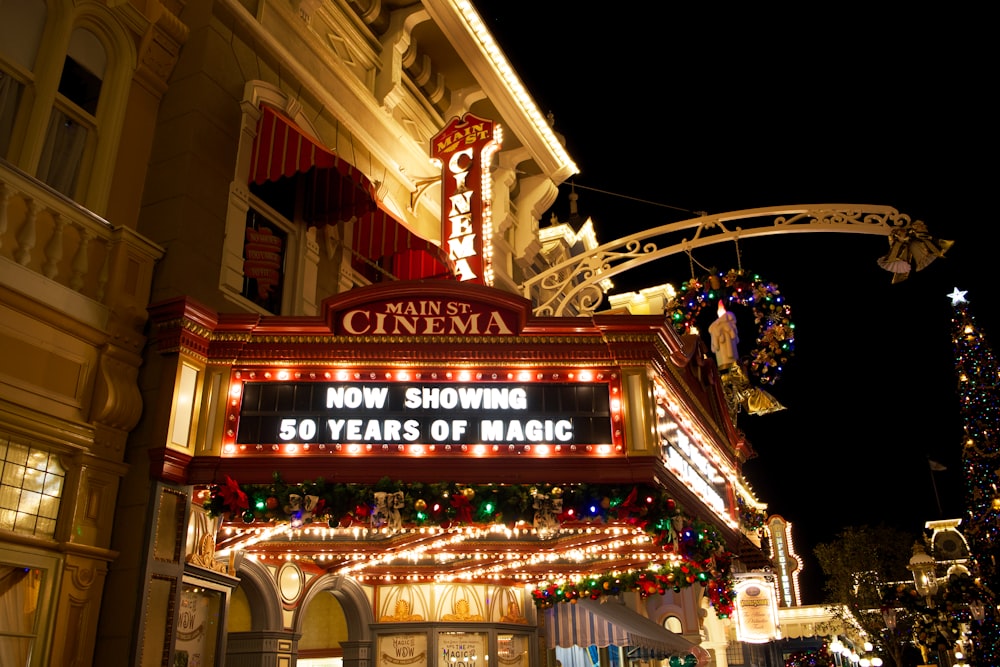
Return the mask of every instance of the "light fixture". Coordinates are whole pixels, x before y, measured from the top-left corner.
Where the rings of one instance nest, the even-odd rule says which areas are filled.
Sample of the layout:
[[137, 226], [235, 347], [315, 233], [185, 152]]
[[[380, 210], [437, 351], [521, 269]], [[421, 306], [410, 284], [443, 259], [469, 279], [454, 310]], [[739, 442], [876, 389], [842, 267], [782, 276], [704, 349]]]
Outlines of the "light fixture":
[[932, 596], [938, 591], [938, 582], [934, 573], [935, 563], [934, 559], [928, 555], [921, 544], [915, 543], [913, 547], [913, 554], [907, 567], [913, 574], [915, 588], [919, 594], [926, 598], [928, 607], [934, 607]]

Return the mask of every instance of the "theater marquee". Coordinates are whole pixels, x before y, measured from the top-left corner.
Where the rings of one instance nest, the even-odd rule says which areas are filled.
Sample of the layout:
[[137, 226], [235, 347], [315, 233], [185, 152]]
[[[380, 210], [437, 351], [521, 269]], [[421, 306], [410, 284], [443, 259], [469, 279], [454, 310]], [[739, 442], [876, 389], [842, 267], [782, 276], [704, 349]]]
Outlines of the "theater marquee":
[[474, 374], [441, 372], [397, 373], [289, 373], [282, 375], [285, 380], [313, 376], [313, 381], [282, 381], [276, 373], [238, 372], [230, 389], [230, 452], [304, 447], [311, 451], [401, 453], [574, 453], [609, 454], [621, 450], [619, 385], [615, 373], [585, 370], [578, 374], [562, 372], [510, 374], [510, 381], [472, 380]]

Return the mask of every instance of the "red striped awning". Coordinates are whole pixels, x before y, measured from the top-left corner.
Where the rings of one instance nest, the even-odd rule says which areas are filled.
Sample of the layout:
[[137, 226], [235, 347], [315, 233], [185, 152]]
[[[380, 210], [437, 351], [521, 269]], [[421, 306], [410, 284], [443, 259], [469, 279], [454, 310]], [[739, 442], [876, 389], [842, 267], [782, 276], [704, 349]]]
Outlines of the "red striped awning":
[[[325, 147], [278, 111], [263, 104], [251, 159], [250, 182], [258, 185], [302, 173], [305, 186], [305, 197], [302, 216], [311, 225], [336, 224], [354, 220], [351, 246], [356, 256], [354, 267], [373, 280], [381, 280], [387, 273], [400, 280], [439, 278], [452, 279], [454, 275], [447, 252], [411, 231], [389, 211], [379, 205], [374, 186], [363, 173]], [[372, 265], [380, 266], [381, 272], [372, 273]]]
[[262, 105], [251, 159], [250, 182], [259, 185], [300, 174], [307, 174], [307, 203], [305, 214], [308, 222], [336, 222], [372, 211], [376, 198], [374, 186], [363, 173], [321, 144], [291, 120], [270, 106]]
[[[372, 211], [361, 217], [355, 225], [351, 241], [352, 249], [361, 257], [371, 260], [392, 276], [400, 280], [435, 279], [454, 279], [454, 274], [448, 254], [444, 249], [412, 232], [389, 211], [379, 205]], [[367, 276], [363, 261], [355, 263], [357, 269]], [[382, 276], [371, 276], [377, 280]]]

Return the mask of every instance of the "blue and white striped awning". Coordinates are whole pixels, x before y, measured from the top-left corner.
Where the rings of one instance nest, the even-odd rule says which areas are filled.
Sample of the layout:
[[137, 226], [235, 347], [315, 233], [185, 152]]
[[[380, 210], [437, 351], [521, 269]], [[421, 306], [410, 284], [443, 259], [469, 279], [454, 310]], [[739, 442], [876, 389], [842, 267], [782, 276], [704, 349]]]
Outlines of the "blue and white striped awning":
[[674, 655], [684, 656], [688, 654], [699, 656], [703, 652], [697, 645], [670, 631], [613, 599], [604, 598], [602, 602], [590, 600], [580, 600], [575, 603], [559, 603], [545, 610], [547, 643], [550, 648], [577, 646], [585, 648], [589, 646], [605, 647], [616, 646], [625, 648], [630, 656], [661, 659]]

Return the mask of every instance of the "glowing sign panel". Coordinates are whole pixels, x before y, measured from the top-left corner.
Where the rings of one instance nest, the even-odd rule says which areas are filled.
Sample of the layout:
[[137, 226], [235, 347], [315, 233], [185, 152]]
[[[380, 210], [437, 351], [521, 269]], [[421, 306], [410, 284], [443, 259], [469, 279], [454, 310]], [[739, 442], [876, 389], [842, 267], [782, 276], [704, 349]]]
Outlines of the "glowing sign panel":
[[412, 444], [605, 444], [612, 443], [610, 393], [608, 384], [582, 383], [507, 384], [503, 383], [263, 383], [247, 382], [243, 387], [237, 443]]
[[492, 224], [489, 218], [490, 184], [489, 163], [501, 142], [499, 128], [491, 121], [466, 113], [462, 118], [455, 118], [431, 140], [431, 156], [442, 165], [442, 237], [446, 242], [450, 257], [455, 263], [456, 277], [461, 281], [469, 281], [487, 285], [492, 285]]

